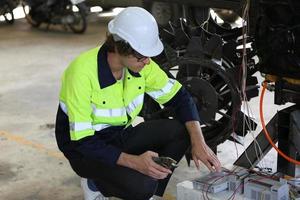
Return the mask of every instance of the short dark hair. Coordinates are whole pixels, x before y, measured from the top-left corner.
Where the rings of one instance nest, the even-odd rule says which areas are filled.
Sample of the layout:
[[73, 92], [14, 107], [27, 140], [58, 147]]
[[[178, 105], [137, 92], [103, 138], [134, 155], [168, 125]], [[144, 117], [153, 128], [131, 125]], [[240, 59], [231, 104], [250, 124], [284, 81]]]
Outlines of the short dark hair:
[[105, 44], [107, 45], [108, 51], [109, 52], [115, 52], [115, 49], [121, 55], [126, 56], [130, 55], [134, 55], [136, 51], [125, 41], [123, 40], [115, 41], [113, 35], [108, 33], [106, 37], [106, 41]]

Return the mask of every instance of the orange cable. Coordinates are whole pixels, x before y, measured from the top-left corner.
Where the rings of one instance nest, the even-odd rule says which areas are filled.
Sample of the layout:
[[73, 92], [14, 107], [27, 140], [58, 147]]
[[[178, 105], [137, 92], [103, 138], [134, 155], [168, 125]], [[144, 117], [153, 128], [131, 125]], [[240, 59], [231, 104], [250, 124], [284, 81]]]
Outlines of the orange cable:
[[260, 98], [259, 108], [260, 112], [260, 118], [263, 130], [266, 137], [269, 142], [272, 146], [278, 153], [280, 155], [288, 161], [295, 164], [300, 165], [300, 161], [298, 161], [290, 157], [285, 154], [277, 147], [276, 146], [272, 140], [269, 133], [266, 128], [263, 113], [263, 100], [266, 87], [266, 83], [267, 84], [264, 80], [263, 85], [262, 92]]

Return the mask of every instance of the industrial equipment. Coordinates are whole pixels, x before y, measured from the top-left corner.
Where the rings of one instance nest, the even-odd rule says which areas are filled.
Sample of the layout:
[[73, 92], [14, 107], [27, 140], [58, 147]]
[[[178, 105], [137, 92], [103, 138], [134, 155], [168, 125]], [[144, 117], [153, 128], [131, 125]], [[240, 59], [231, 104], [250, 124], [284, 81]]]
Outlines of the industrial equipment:
[[[291, 108], [278, 113], [267, 127], [271, 139], [267, 140], [262, 134], [266, 132], [264, 129], [257, 139], [265, 153], [272, 147], [270, 141], [276, 142], [279, 138], [279, 148], [292, 159], [279, 158], [278, 164], [280, 169], [288, 169], [294, 171], [293, 177], [298, 170], [294, 162], [286, 162], [286, 160], [299, 160], [299, 117], [297, 113], [299, 109], [300, 95], [300, 2], [296, 0], [254, 0], [234, 1], [222, 0], [218, 1], [202, 1], [202, 8], [231, 9], [243, 19], [241, 26], [234, 26], [226, 21], [219, 23], [209, 13], [198, 8], [199, 13], [208, 15], [196, 24], [186, 15], [161, 30], [161, 36], [165, 44], [165, 52], [155, 59], [171, 77], [175, 78], [181, 82], [193, 96], [198, 108], [204, 136], [209, 146], [216, 151], [217, 145], [228, 139], [235, 140], [230, 136], [234, 133], [244, 137], [248, 130], [256, 129], [256, 123], [241, 111], [241, 103], [246, 102], [257, 96], [259, 88], [255, 73], [260, 71], [268, 84], [264, 83], [264, 87], [271, 89], [275, 92], [275, 104], [281, 105], [289, 102], [296, 104]], [[147, 120], [159, 118], [176, 118], [174, 112], [166, 107], [162, 108], [150, 99], [146, 99], [142, 115]], [[249, 168], [253, 168], [258, 162], [257, 156], [252, 153], [256, 147], [253, 143], [248, 150], [248, 155], [254, 155], [250, 160], [254, 163], [251, 167], [243, 154], [235, 164]], [[288, 167], [281, 167], [282, 163], [293, 165]], [[187, 153], [186, 157], [189, 162], [191, 157]], [[248, 126], [242, 124], [247, 120]]]
[[[167, 27], [162, 28], [160, 33], [165, 47], [164, 53], [155, 59], [170, 76], [180, 81], [192, 95], [198, 108], [204, 136], [208, 145], [216, 151], [217, 145], [228, 139], [236, 140], [231, 137], [232, 133], [242, 136], [246, 135], [248, 130], [253, 131], [256, 127], [256, 123], [241, 111], [241, 103], [246, 102], [257, 96], [259, 87], [255, 73], [260, 72], [265, 80], [262, 85], [262, 94], [260, 100], [260, 113], [263, 130], [234, 164], [250, 169], [254, 168], [261, 158], [265, 154], [273, 147], [278, 153], [277, 171], [293, 177], [299, 177], [300, 173], [300, 54], [300, 2], [296, 0], [245, 0], [237, 1], [231, 0], [207, 1], [203, 0], [197, 9], [193, 9], [193, 16], [198, 16], [197, 20], [191, 20], [188, 10], [183, 17], [172, 23]], [[273, 181], [259, 176], [249, 177], [245, 182], [236, 175], [228, 176], [227, 182], [229, 190], [235, 193], [242, 193], [244, 188], [246, 196], [251, 199], [289, 199], [289, 192], [288, 185], [284, 182]], [[266, 125], [263, 117], [263, 94], [266, 89], [274, 92], [274, 104], [281, 105], [289, 103], [293, 105], [279, 111]], [[142, 114], [146, 121], [158, 118], [176, 118], [174, 112], [166, 107], [162, 108], [150, 99], [146, 99]], [[186, 181], [177, 185], [177, 199], [199, 199], [201, 185], [199, 181]], [[242, 26], [236, 26], [223, 16], [224, 22], [220, 23], [207, 11], [211, 8], [221, 9], [217, 11], [220, 18], [229, 11], [223, 12], [222, 9], [231, 10], [242, 18]], [[256, 149], [260, 146], [263, 155], [256, 155]], [[191, 157], [187, 152], [186, 157], [190, 161]], [[278, 142], [278, 148], [274, 143]], [[189, 3], [185, 2], [183, 7]], [[247, 127], [243, 123], [247, 122]]]

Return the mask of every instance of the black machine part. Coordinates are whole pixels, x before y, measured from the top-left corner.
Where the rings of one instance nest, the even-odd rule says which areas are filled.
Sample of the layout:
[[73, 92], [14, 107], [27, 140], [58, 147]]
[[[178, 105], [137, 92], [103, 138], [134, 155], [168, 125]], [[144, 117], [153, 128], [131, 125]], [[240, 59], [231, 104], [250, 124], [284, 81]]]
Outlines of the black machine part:
[[199, 113], [202, 122], [209, 123], [210, 120], [215, 119], [215, 117], [218, 107], [218, 94], [213, 86], [207, 81], [198, 77], [186, 77], [185, 80], [181, 81], [192, 95], [193, 99], [197, 106]]
[[[272, 140], [275, 144], [278, 140], [278, 148], [284, 153], [290, 157], [296, 160], [300, 160], [300, 124], [300, 107], [296, 105], [282, 109], [270, 120], [266, 126]], [[250, 144], [245, 151], [233, 164], [239, 166], [246, 168], [252, 168], [256, 166], [260, 160], [259, 159], [256, 152], [259, 145], [262, 151], [261, 157], [265, 156], [272, 148], [271, 144], [266, 140], [263, 129], [257, 136], [255, 141]], [[287, 161], [282, 157], [278, 155], [277, 166], [277, 171], [295, 177], [300, 175], [299, 167], [292, 163]]]
[[278, 1], [270, 0], [259, 0], [260, 11], [258, 17], [255, 36], [255, 43], [257, 48], [257, 52], [260, 60], [260, 71], [267, 74], [277, 75], [281, 77], [286, 77], [300, 79], [300, 21], [299, 23], [300, 15], [300, 2], [297, 0], [282, 0]]
[[[286, 112], [282, 112], [279, 114], [278, 125], [278, 147], [286, 154], [290, 157], [294, 159], [299, 161], [300, 159], [300, 107], [298, 106], [299, 107], [294, 107], [294, 109], [287, 110]], [[278, 158], [277, 165], [278, 165], [277, 169], [278, 171], [291, 176], [294, 177], [298, 177], [300, 174], [299, 168], [300, 166], [298, 166], [290, 162], [288, 162], [283, 158], [280, 155]]]
[[290, 83], [287, 81], [283, 79], [280, 79], [275, 82], [275, 104], [282, 105], [288, 102], [299, 104], [300, 104], [300, 84], [296, 84]]

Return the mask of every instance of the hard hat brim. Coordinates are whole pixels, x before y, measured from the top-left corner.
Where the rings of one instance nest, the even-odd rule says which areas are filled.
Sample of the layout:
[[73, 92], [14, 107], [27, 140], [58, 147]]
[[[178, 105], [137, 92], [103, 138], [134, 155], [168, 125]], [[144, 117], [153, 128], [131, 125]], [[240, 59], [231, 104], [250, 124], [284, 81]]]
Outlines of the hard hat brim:
[[114, 20], [111, 20], [108, 25], [108, 29], [111, 34], [115, 34], [130, 44], [131, 47], [136, 51], [142, 55], [148, 57], [153, 57], [158, 55], [163, 51], [164, 47], [160, 39], [158, 38], [156, 42], [153, 46], [145, 48], [144, 46], [144, 49], [142, 45], [134, 44], [131, 41], [130, 43], [130, 38], [125, 38], [127, 37], [126, 34], [120, 34], [122, 31], [116, 29], [114, 25]]
[[158, 55], [162, 52], [164, 48], [162, 43], [159, 38], [155, 46], [145, 49], [135, 49], [132, 45], [132, 48], [142, 55], [148, 57], [153, 57]]

